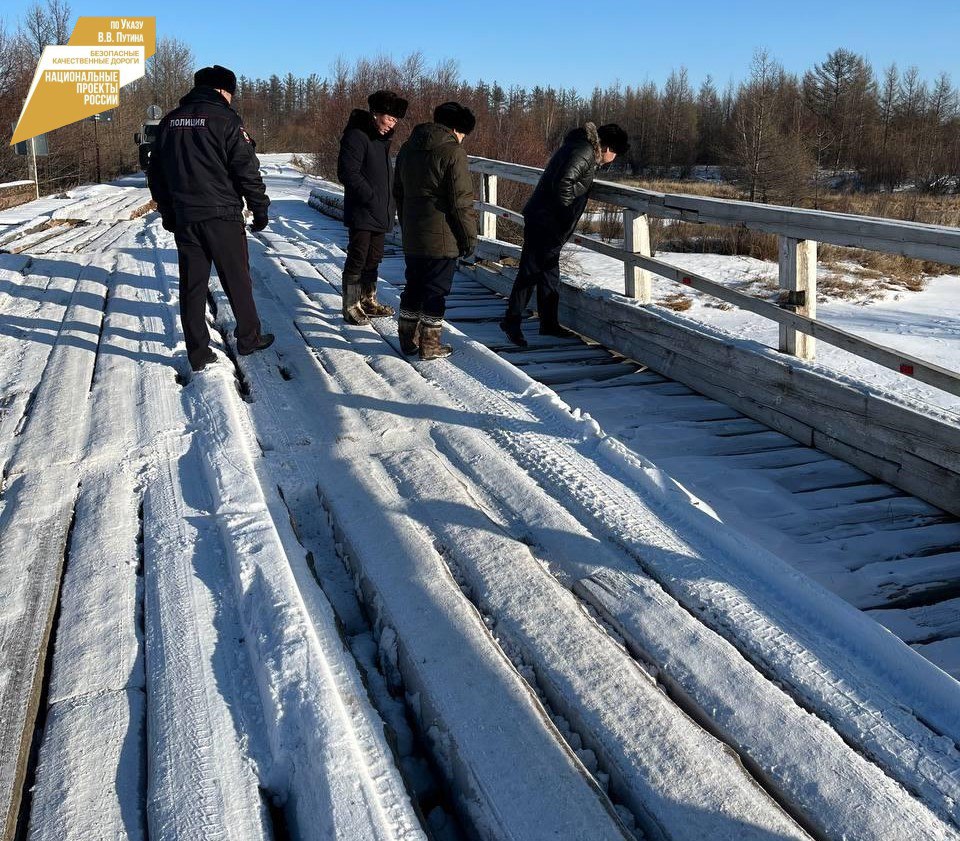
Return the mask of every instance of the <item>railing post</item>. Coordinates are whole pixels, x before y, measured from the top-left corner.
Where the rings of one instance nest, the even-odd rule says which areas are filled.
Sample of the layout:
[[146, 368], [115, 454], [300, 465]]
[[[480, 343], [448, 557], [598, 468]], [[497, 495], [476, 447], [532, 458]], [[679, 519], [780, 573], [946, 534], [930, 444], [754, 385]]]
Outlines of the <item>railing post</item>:
[[[801, 240], [781, 235], [779, 239], [779, 266], [780, 304], [783, 308], [811, 318], [816, 317], [817, 242], [810, 240]], [[816, 342], [813, 337], [781, 324], [779, 328], [779, 350], [805, 360], [814, 360]]]
[[[629, 209], [623, 209], [624, 247], [626, 251], [650, 257], [651, 253], [648, 216]], [[642, 304], [651, 304], [652, 297], [650, 272], [635, 266], [625, 264], [625, 296], [638, 300]]]
[[[482, 174], [481, 183], [481, 200], [491, 205], [497, 205], [497, 175]], [[482, 211], [480, 218], [480, 236], [495, 240], [497, 236], [497, 218], [494, 212]]]

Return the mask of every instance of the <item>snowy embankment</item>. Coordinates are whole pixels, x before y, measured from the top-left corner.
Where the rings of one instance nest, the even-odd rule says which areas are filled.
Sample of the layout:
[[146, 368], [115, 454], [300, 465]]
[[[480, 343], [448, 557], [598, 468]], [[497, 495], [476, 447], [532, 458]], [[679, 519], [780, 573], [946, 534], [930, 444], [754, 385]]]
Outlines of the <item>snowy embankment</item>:
[[[18, 594], [0, 620], [0, 650], [9, 669], [23, 628], [53, 614], [61, 562], [65, 567], [49, 689], [38, 697], [47, 715], [28, 817], [31, 837], [148, 837], [262, 837], [345, 838], [439, 837], [740, 839], [803, 838], [960, 838], [960, 686], [860, 613], [708, 516], [657, 467], [635, 456], [549, 390], [455, 330], [451, 360], [412, 364], [398, 354], [394, 321], [347, 328], [339, 317], [341, 252], [306, 201], [312, 183], [281, 163], [266, 160], [273, 223], [249, 242], [261, 317], [278, 341], [262, 354], [222, 362], [189, 379], [176, 315], [177, 277], [172, 238], [153, 215], [105, 225], [99, 240], [48, 239], [0, 259], [8, 331], [0, 332], [0, 443], [7, 482], [0, 512], [0, 590]], [[458, 816], [452, 820], [417, 770], [414, 742], [395, 715], [398, 700], [410, 717]], [[223, 291], [215, 285], [211, 317], [225, 337], [233, 327]], [[5, 715], [33, 683], [3, 680], [0, 695]], [[380, 297], [396, 305], [397, 291], [383, 284]]]

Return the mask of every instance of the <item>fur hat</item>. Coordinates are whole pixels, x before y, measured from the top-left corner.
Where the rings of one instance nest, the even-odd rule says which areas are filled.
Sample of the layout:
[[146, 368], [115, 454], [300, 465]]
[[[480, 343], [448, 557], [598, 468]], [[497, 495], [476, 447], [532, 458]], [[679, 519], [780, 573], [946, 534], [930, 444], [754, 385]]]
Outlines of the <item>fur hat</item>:
[[404, 118], [406, 114], [408, 106], [408, 101], [398, 96], [394, 92], [387, 90], [378, 90], [370, 95], [367, 101], [371, 112], [384, 114], [400, 119]]
[[223, 90], [233, 95], [236, 91], [237, 79], [235, 74], [231, 70], [219, 65], [214, 65], [211, 67], [204, 67], [197, 71], [194, 76], [194, 84], [198, 86], [208, 86], [217, 89]]
[[601, 145], [619, 155], [625, 154], [630, 148], [629, 138], [626, 132], [616, 124], [607, 124], [600, 126], [597, 130]]
[[434, 122], [464, 134], [469, 134], [474, 130], [476, 123], [476, 117], [470, 109], [455, 102], [446, 102], [436, 107], [433, 116]]

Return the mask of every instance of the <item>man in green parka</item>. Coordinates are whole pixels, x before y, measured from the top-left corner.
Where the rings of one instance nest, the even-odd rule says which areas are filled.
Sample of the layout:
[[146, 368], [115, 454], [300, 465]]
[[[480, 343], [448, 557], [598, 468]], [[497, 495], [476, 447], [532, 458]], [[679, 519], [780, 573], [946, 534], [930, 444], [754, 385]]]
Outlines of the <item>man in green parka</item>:
[[471, 110], [455, 102], [447, 102], [434, 109], [434, 122], [417, 125], [398, 153], [394, 183], [394, 195], [401, 227], [406, 266], [406, 284], [400, 299], [399, 334], [402, 351], [408, 355], [419, 353], [421, 359], [428, 360], [449, 356], [453, 348], [440, 342], [447, 295], [451, 288], [458, 257], [467, 257], [474, 251], [477, 241], [477, 216], [473, 206], [474, 194], [466, 154], [461, 145], [464, 138], [474, 129], [476, 121]]

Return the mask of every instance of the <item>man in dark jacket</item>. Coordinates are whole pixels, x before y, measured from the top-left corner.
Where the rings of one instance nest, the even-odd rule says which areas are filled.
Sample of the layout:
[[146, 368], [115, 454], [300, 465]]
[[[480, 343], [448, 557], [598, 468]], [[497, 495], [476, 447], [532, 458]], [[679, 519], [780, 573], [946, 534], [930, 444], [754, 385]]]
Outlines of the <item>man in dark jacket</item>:
[[558, 314], [560, 281], [559, 260], [562, 247], [573, 233], [586, 205], [597, 168], [608, 164], [629, 149], [627, 134], [618, 126], [610, 123], [599, 128], [589, 122], [567, 135], [561, 148], [552, 156], [524, 210], [524, 242], [517, 275], [510, 296], [506, 313], [500, 325], [512, 343], [521, 347], [527, 344], [520, 327], [524, 311], [530, 300], [533, 289], [537, 289], [537, 306], [540, 322], [539, 334], [555, 336], [569, 335], [559, 326]]
[[349, 243], [342, 276], [343, 286], [343, 316], [349, 324], [368, 324], [370, 317], [393, 316], [393, 308], [376, 301], [378, 268], [383, 256], [385, 234], [393, 229], [395, 209], [392, 193], [393, 174], [390, 157], [390, 146], [396, 125], [406, 114], [408, 103], [391, 91], [379, 90], [368, 97], [369, 110], [354, 109], [341, 138], [338, 160], [338, 178], [344, 186], [344, 221], [349, 231]]
[[253, 295], [243, 217], [243, 201], [253, 213], [252, 231], [264, 230], [268, 222], [267, 209], [269, 204], [255, 151], [255, 145], [230, 104], [236, 88], [236, 74], [218, 64], [196, 71], [194, 88], [180, 100], [180, 105], [161, 120], [148, 171], [148, 183], [166, 230], [174, 232], [180, 267], [180, 312], [189, 361], [194, 372], [217, 360], [209, 345], [210, 338], [206, 323], [206, 307], [211, 263], [215, 266], [234, 313], [238, 353], [245, 355], [267, 347], [273, 342], [272, 334], [262, 334]]
[[420, 358], [426, 360], [449, 356], [453, 348], [440, 342], [447, 295], [451, 288], [458, 257], [467, 257], [475, 250], [477, 239], [477, 216], [473, 206], [474, 195], [467, 157], [460, 143], [474, 129], [476, 121], [471, 110], [453, 101], [436, 107], [433, 122], [416, 126], [407, 142], [401, 148], [397, 158], [394, 191], [401, 226], [406, 265], [406, 284], [400, 299], [399, 334], [402, 351], [409, 356], [419, 351]]

